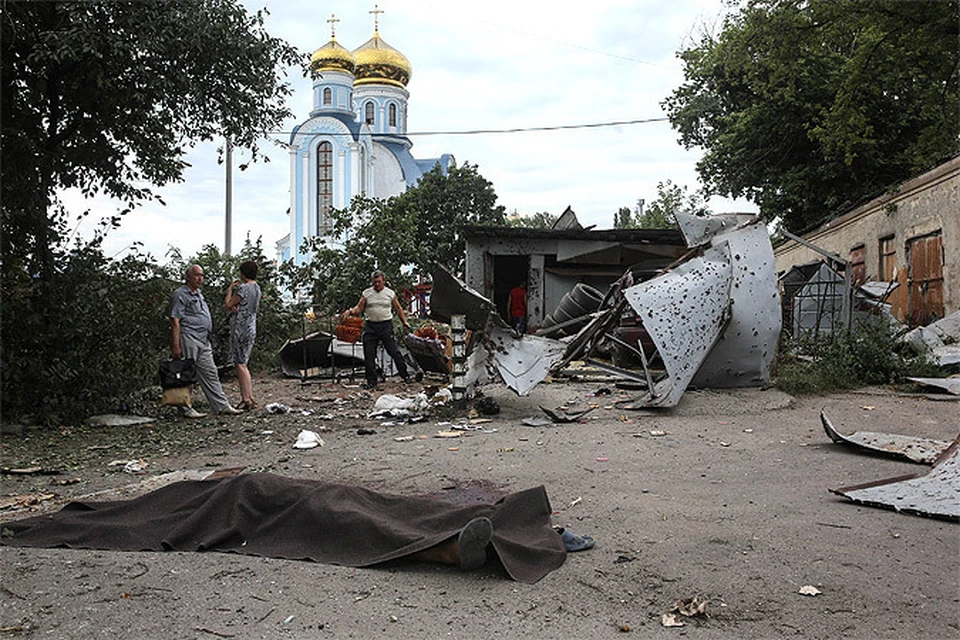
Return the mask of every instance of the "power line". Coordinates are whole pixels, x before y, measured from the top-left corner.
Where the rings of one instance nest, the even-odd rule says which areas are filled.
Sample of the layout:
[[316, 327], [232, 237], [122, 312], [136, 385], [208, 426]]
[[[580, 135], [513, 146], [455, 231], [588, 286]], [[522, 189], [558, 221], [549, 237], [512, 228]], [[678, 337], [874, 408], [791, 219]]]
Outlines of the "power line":
[[[404, 134], [376, 133], [370, 133], [371, 137], [400, 137], [433, 136], [442, 135], [447, 136], [530, 132], [585, 129], [623, 126], [668, 121], [665, 117], [622, 121], [612, 121], [608, 122], [534, 127], [522, 127], [499, 129], [479, 129], [459, 131], [434, 131], [408, 132]], [[297, 131], [296, 135], [327, 136], [346, 135], [353, 136], [349, 133], [311, 132], [303, 132]], [[296, 133], [292, 131], [274, 131], [266, 135], [290, 135]]]

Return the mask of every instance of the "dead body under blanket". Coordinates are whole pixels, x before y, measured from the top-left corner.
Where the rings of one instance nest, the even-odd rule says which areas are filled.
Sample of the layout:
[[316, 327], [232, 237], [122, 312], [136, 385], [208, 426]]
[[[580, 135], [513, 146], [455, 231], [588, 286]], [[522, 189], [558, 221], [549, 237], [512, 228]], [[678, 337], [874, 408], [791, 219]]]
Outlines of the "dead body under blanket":
[[509, 575], [518, 582], [534, 583], [563, 564], [566, 553], [560, 537], [551, 527], [551, 508], [543, 486], [507, 495], [494, 503], [461, 505], [433, 497], [389, 495], [358, 487], [313, 480], [293, 479], [266, 473], [255, 473], [213, 480], [178, 482], [131, 500], [111, 502], [72, 502], [56, 513], [3, 524], [14, 534], [1, 542], [9, 546], [58, 547], [136, 551], [219, 551], [288, 559], [302, 559], [353, 567], [368, 566], [408, 556], [448, 540], [473, 518], [486, 517], [493, 522], [492, 548]]

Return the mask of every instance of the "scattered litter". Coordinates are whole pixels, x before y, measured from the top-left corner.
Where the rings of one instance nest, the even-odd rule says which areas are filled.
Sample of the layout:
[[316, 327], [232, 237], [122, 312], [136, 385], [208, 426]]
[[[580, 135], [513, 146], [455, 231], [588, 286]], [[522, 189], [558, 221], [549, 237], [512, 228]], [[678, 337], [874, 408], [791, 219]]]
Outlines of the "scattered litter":
[[62, 486], [77, 484], [81, 482], [81, 478], [75, 477], [76, 478], [54, 479], [51, 480], [51, 484], [55, 485]]
[[374, 435], [377, 433], [376, 430], [368, 428], [360, 428], [356, 431], [357, 435]]
[[723, 447], [729, 447], [730, 445], [730, 443], [722, 441], [720, 441], [719, 444]]
[[309, 410], [301, 410], [300, 413], [304, 417], [312, 415], [312, 412]]
[[606, 457], [599, 457], [595, 459], [599, 462], [608, 462], [610, 458]]
[[752, 433], [755, 431], [751, 428], [748, 428], [743, 430], [744, 433]]
[[145, 473], [148, 463], [142, 459], [128, 461], [124, 466], [123, 471], [128, 474], [139, 475]]
[[440, 438], [457, 438], [461, 437], [461, 432], [457, 431], [438, 431], [433, 437]]
[[540, 405], [540, 409], [555, 423], [569, 423], [576, 422], [585, 415], [595, 408], [591, 407], [585, 410], [576, 412], [569, 412], [562, 408], [557, 411], [553, 411]]
[[25, 494], [9, 496], [0, 498], [0, 510], [11, 509], [19, 509], [38, 504], [41, 502], [53, 499], [56, 494]]
[[661, 622], [662, 626], [667, 627], [681, 627], [686, 625], [682, 620], [678, 619], [677, 615], [673, 613], [664, 613], [661, 618]]
[[154, 418], [132, 415], [103, 414], [92, 416], [87, 419], [87, 424], [101, 426], [131, 426], [155, 422]]
[[861, 409], [869, 411], [872, 410], [874, 410], [876, 407], [872, 405], [865, 405], [861, 406]]
[[391, 427], [396, 426], [400, 423], [392, 421], [384, 421], [386, 422], [381, 422], [380, 425], [382, 427]]
[[542, 416], [535, 416], [521, 419], [521, 424], [525, 426], [535, 427], [539, 427], [546, 426], [553, 424], [552, 420], [546, 417]]
[[275, 431], [271, 430], [263, 430], [265, 431], [261, 431], [261, 435], [273, 435]]
[[269, 413], [274, 414], [281, 414], [288, 413], [292, 410], [288, 406], [282, 403], [270, 403], [265, 406], [265, 410]]
[[811, 585], [807, 585], [800, 587], [798, 592], [800, 595], [811, 596], [816, 596], [822, 593], [819, 589]]
[[667, 435], [667, 432], [663, 430], [651, 430], [650, 429], [649, 434], [654, 437], [659, 437]]
[[13, 475], [30, 475], [48, 473], [41, 467], [10, 468], [4, 467], [1, 473]]
[[447, 450], [450, 451], [459, 451], [459, 447], [448, 447]]
[[571, 501], [568, 506], [572, 507], [577, 505], [581, 503], [582, 501], [582, 497], [578, 497]]
[[324, 442], [316, 432], [308, 430], [301, 430], [293, 447], [297, 449], [307, 449], [314, 448], [318, 446], [325, 446]]
[[684, 617], [706, 617], [706, 607], [709, 601], [705, 600], [701, 602], [697, 596], [677, 601], [669, 611], [661, 616], [661, 624], [665, 627], [680, 627], [685, 625], [682, 619]]
[[502, 447], [497, 449], [497, 452], [502, 453], [512, 452], [515, 451], [515, 447]]
[[415, 437], [411, 435], [407, 435], [409, 436], [400, 436], [394, 437], [394, 441], [399, 442], [405, 442], [412, 441], [416, 438]]

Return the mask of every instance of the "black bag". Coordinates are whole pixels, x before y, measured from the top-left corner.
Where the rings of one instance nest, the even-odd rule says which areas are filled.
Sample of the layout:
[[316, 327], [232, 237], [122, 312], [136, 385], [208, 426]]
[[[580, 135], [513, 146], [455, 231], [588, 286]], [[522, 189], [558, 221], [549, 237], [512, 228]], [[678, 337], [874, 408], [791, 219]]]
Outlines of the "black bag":
[[160, 362], [159, 371], [159, 375], [161, 387], [165, 389], [187, 387], [197, 382], [198, 378], [195, 360], [191, 358], [186, 358], [177, 360], [166, 360]]

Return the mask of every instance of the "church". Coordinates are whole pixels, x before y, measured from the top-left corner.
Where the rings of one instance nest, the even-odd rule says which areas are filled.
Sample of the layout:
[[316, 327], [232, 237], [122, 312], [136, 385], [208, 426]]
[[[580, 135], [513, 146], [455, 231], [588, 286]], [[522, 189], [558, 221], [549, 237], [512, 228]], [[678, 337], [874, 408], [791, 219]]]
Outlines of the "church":
[[310, 62], [313, 104], [309, 119], [295, 127], [290, 136], [290, 233], [277, 243], [277, 252], [281, 262], [293, 258], [298, 265], [311, 258], [299, 250], [306, 238], [325, 236], [335, 243], [331, 233], [331, 210], [348, 208], [353, 197], [359, 195], [383, 199], [400, 194], [417, 183], [420, 177], [438, 165], [445, 171], [454, 164], [450, 153], [437, 158], [418, 160], [411, 153], [412, 143], [407, 136], [408, 85], [412, 69], [409, 61], [403, 54], [386, 43], [379, 35], [379, 10], [374, 10], [375, 26], [373, 37], [351, 52], [336, 42], [334, 25], [338, 20], [331, 16], [331, 40], [313, 53]]

